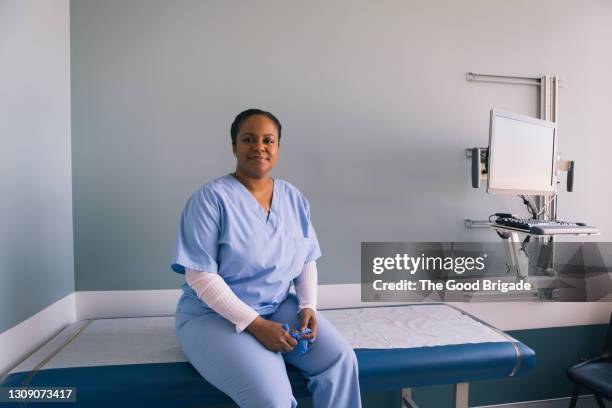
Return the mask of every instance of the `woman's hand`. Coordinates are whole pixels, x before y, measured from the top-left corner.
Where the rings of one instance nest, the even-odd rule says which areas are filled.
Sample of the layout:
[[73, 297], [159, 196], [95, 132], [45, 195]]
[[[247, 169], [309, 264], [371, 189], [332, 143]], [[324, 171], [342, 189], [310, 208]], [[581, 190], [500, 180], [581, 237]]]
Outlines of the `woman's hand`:
[[309, 308], [305, 308], [300, 311], [298, 321], [298, 330], [303, 331], [307, 326], [312, 332], [308, 334], [302, 334], [301, 337], [302, 339], [306, 339], [312, 342], [316, 336], [318, 331], [318, 327], [316, 319], [316, 313], [313, 309]]
[[255, 336], [258, 341], [265, 346], [268, 350], [276, 352], [291, 352], [298, 342], [286, 331], [280, 323], [270, 321], [259, 316], [245, 329]]

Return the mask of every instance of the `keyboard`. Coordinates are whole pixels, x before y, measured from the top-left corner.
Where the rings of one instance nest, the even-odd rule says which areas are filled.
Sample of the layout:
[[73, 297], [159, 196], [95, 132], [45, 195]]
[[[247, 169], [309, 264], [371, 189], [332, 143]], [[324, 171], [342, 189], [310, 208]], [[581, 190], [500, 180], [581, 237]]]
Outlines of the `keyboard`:
[[561, 234], [596, 234], [600, 232], [596, 227], [588, 226], [583, 223], [575, 223], [563, 221], [552, 221], [532, 219], [506, 218], [496, 218], [495, 224], [517, 229], [532, 234], [538, 235]]

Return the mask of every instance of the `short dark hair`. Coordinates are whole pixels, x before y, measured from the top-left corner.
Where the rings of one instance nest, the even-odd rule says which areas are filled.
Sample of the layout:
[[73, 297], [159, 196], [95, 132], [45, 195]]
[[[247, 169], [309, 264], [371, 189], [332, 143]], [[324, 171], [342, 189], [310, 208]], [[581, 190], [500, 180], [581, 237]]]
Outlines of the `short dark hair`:
[[231, 126], [230, 132], [231, 136], [232, 145], [235, 145], [239, 129], [243, 122], [248, 118], [255, 115], [263, 115], [267, 117], [274, 123], [277, 128], [278, 132], [278, 140], [280, 143], [281, 135], [281, 123], [272, 113], [258, 109], [251, 108], [244, 111], [238, 114], [234, 120]]

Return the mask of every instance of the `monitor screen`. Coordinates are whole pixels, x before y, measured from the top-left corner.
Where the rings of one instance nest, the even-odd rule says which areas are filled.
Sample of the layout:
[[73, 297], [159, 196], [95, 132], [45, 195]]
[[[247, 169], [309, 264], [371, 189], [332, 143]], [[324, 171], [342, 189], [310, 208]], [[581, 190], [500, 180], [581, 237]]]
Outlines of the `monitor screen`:
[[528, 116], [492, 109], [490, 120], [490, 127], [487, 193], [500, 193], [534, 195], [552, 195], [555, 191], [555, 185], [556, 127], [555, 123], [533, 118]]

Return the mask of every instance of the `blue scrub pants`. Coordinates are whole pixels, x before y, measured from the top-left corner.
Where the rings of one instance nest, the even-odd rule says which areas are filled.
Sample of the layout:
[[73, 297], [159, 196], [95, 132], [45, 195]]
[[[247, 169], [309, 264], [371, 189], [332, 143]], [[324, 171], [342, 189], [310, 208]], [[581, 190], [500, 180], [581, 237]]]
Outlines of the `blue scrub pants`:
[[[176, 326], [179, 343], [188, 360], [207, 381], [228, 395], [241, 407], [264, 407], [285, 408], [297, 406], [287, 375], [285, 362], [297, 367], [308, 380], [308, 387], [312, 395], [315, 408], [331, 407], [336, 408], [361, 408], [356, 355], [351, 346], [321, 314], [317, 313], [318, 333], [314, 343], [310, 345], [305, 355], [300, 355], [295, 347], [290, 353], [272, 352], [265, 348], [256, 338], [246, 331], [236, 333], [234, 325], [211, 309], [206, 308], [196, 299], [183, 295], [177, 307]], [[289, 295], [278, 307], [275, 312], [264, 317], [269, 320], [287, 324], [296, 329], [298, 304], [295, 295]]]

